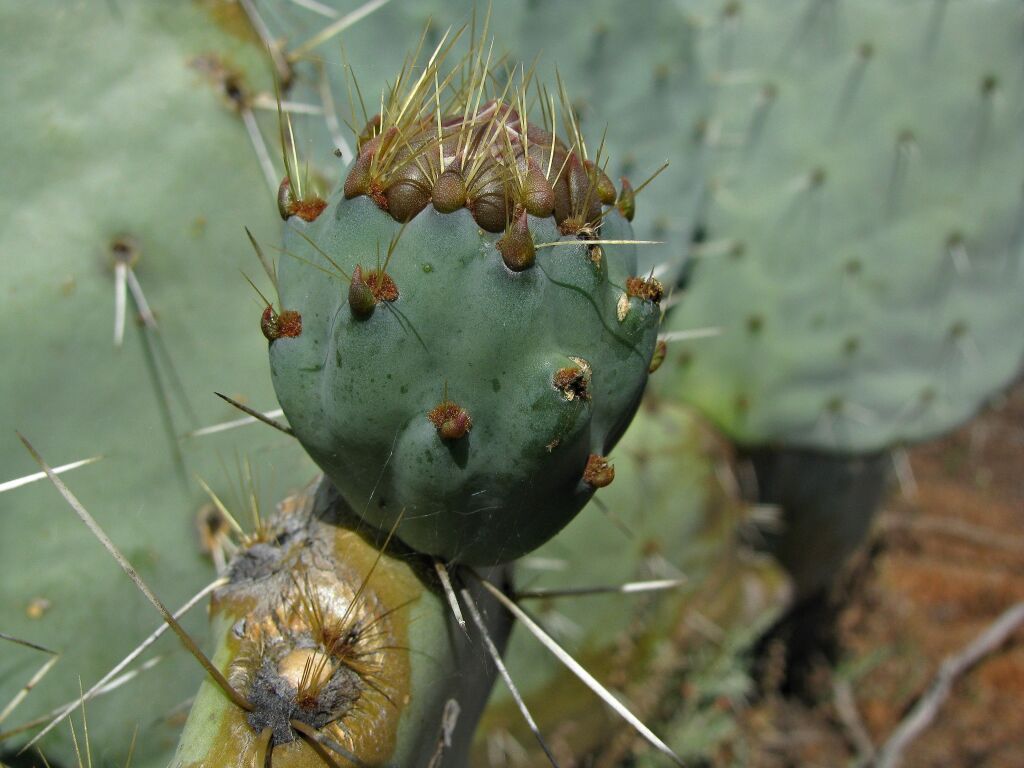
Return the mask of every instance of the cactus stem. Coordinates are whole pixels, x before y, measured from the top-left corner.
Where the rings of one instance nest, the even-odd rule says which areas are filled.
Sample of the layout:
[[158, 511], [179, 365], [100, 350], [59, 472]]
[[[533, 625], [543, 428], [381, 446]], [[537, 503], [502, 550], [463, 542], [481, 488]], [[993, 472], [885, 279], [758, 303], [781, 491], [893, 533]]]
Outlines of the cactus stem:
[[135, 569], [110, 539], [102, 528], [24, 436], [17, 432], [19, 438], [32, 457], [41, 467], [57, 490], [90, 531], [100, 542], [129, 578], [160, 614], [186, 648], [207, 672], [215, 682], [235, 705], [247, 711], [252, 709], [250, 702], [233, 688], [159, 599], [145, 583]]
[[538, 726], [535, 721], [505, 665], [501, 656], [489, 633], [472, 596], [467, 589], [461, 589], [461, 595], [473, 622], [480, 634], [486, 649], [507, 686], [523, 718], [553, 767], [558, 768], [558, 763], [545, 742]]
[[609, 706], [614, 712], [631, 726], [652, 746], [679, 766], [685, 765], [679, 756], [584, 668], [531, 618], [520, 606], [487, 580], [478, 577], [481, 584], [489, 592], [551, 653], [574, 675]]

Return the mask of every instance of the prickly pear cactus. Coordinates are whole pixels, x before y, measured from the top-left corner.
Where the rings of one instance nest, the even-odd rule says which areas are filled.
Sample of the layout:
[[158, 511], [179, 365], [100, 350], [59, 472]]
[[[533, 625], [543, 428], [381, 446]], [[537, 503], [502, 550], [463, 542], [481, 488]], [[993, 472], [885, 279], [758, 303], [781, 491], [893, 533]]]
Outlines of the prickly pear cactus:
[[1010, 0], [982, 3], [864, 1], [856, 3], [707, 3], [699, 57], [719, 85], [708, 135], [718, 154], [706, 212], [709, 241], [696, 246], [692, 282], [671, 323], [674, 329], [720, 325], [723, 335], [673, 354], [667, 367], [680, 371], [670, 386], [703, 410], [740, 442], [863, 451], [937, 434], [962, 421], [1021, 369], [1024, 339], [1018, 331], [1024, 308], [1024, 172], [1021, 5]]
[[[482, 49], [473, 49], [451, 73], [438, 68], [448, 49], [443, 41], [430, 64], [414, 82], [411, 68], [384, 100], [384, 112], [369, 121], [348, 177], [311, 222], [287, 211], [285, 243], [276, 274], [280, 308], [267, 308], [271, 315], [299, 317], [288, 334], [274, 327], [268, 335], [275, 390], [296, 435], [358, 513], [384, 530], [398, 523], [398, 537], [418, 551], [469, 564], [503, 563], [530, 551], [559, 531], [614, 474], [604, 457], [624, 431], [640, 400], [657, 339], [662, 291], [659, 281], [637, 274], [636, 248], [626, 216], [633, 200], [618, 193], [602, 169], [602, 154], [590, 156], [571, 114], [567, 116], [568, 144], [557, 137], [554, 109], [543, 109], [544, 122], [532, 125], [527, 118], [528, 79], [508, 91], [507, 101], [489, 98], [492, 75], [481, 63]], [[442, 116], [434, 103], [449, 105]]]

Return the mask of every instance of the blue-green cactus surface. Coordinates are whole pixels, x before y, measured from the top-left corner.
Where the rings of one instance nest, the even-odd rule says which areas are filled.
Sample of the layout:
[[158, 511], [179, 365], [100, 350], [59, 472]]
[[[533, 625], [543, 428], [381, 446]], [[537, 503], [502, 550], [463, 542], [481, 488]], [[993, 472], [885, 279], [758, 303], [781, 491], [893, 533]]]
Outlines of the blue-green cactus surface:
[[705, 215], [709, 240], [696, 246], [692, 281], [670, 323], [673, 330], [717, 325], [723, 335], [672, 352], [665, 368], [679, 371], [669, 386], [704, 411], [738, 441], [860, 451], [930, 436], [955, 426], [1020, 371], [1024, 339], [1019, 331], [1024, 311], [1024, 121], [1024, 48], [1021, 44], [1022, 9], [1018, 2], [954, 3], [921, 0], [864, 2], [710, 3], [704, 5], [699, 60], [717, 87], [709, 129], [716, 156]]
[[[586, 242], [561, 235], [552, 220], [530, 218], [535, 243], [566, 243], [537, 250], [535, 266], [516, 273], [506, 267], [496, 245], [499, 235], [482, 232], [466, 209], [444, 215], [429, 207], [405, 225], [386, 267], [399, 292], [395, 301], [381, 301], [369, 317], [362, 317], [351, 308], [349, 285], [343, 273], [374, 266], [402, 227], [365, 196], [345, 201], [339, 193], [312, 225], [290, 218], [278, 278], [282, 307], [302, 314], [302, 334], [271, 341], [270, 356], [278, 397], [298, 437], [358, 513], [386, 529], [402, 516], [397, 535], [417, 550], [470, 563], [509, 560], [529, 551], [561, 529], [589, 498], [596, 486], [583, 480], [590, 455], [604, 456], [627, 425], [643, 389], [661, 315], [657, 304], [639, 297], [625, 298], [626, 281], [636, 273], [636, 245], [604, 245], [602, 265], [594, 265]], [[442, 402], [454, 403], [467, 412], [473, 426], [462, 437], [445, 438], [428, 416]], [[610, 240], [631, 240], [629, 224], [613, 210], [605, 218], [600, 237]], [[577, 370], [582, 389], [560, 389], [555, 378], [562, 369]]]

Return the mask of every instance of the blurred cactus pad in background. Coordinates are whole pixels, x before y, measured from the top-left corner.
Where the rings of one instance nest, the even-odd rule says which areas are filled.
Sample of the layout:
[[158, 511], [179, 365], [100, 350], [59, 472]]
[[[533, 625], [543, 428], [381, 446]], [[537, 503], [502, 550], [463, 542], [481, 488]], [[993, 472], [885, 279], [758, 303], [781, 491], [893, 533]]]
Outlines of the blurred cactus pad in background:
[[670, 386], [744, 445], [780, 443], [839, 451], [869, 451], [942, 433], [966, 419], [1019, 372], [1024, 355], [1024, 337], [1019, 332], [1024, 305], [1024, 63], [1018, 2], [833, 2], [723, 3], [706, 17], [698, 56], [715, 94], [705, 127], [715, 157], [703, 213], [708, 239], [691, 248], [692, 282], [672, 321], [673, 327], [720, 326], [721, 338], [679, 352]]
[[[962, 423], [1020, 373], [1024, 341], [1024, 11], [1012, 0], [789, 0], [784, 2], [496, 0], [491, 9], [469, 0], [200, 0], [177, 2], [8, 2], [0, 11], [3, 179], [0, 266], [8, 362], [0, 379], [0, 764], [134, 766], [296, 764], [431, 766], [542, 764], [592, 760], [599, 765], [744, 764], [760, 747], [741, 719], [759, 690], [758, 643], [803, 581], [786, 544], [774, 544], [791, 577], [764, 550], [763, 532], [788, 514], [741, 499], [742, 452], [798, 448], [843, 461], [942, 433]], [[115, 674], [106, 674], [162, 624], [158, 614], [38, 470], [13, 430], [29, 438], [168, 608], [196, 605], [181, 621], [238, 696], [233, 700], [168, 632]], [[856, 495], [822, 471], [813, 496], [809, 581], [832, 574], [868, 527]], [[612, 693], [598, 699], [526, 630], [531, 618]], [[86, 690], [89, 756], [63, 719], [21, 755], [17, 754]], [[546, 744], [534, 737], [491, 654], [500, 652]]]

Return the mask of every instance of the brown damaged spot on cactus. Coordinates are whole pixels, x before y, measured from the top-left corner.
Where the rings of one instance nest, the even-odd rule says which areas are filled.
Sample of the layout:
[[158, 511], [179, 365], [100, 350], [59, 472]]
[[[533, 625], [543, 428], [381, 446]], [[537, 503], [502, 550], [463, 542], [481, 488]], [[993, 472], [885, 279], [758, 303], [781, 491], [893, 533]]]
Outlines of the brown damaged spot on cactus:
[[269, 303], [265, 308], [261, 317], [261, 330], [268, 341], [272, 342], [282, 337], [293, 338], [300, 336], [302, 331], [302, 318], [299, 312], [292, 310], [275, 311]]
[[570, 357], [576, 365], [560, 368], [554, 375], [552, 380], [553, 386], [561, 392], [567, 401], [578, 399], [585, 401], [590, 400], [589, 388], [591, 377], [591, 367], [584, 358]]
[[595, 488], [602, 488], [607, 486], [614, 480], [615, 474], [614, 467], [608, 462], [606, 458], [595, 454], [590, 454], [583, 475], [583, 481]]
[[636, 297], [646, 301], [650, 301], [654, 303], [659, 303], [664, 295], [664, 289], [662, 283], [655, 278], [629, 277], [626, 282], [626, 295], [629, 297]]
[[648, 370], [649, 374], [652, 374], [660, 368], [665, 359], [667, 352], [667, 343], [664, 339], [659, 339], [656, 344]]
[[231, 707], [222, 714], [212, 750], [203, 756], [202, 765], [238, 765], [239, 755], [257, 765], [321, 766], [312, 738], [342, 745], [358, 764], [384, 764], [393, 754], [399, 719], [409, 698], [408, 608], [421, 594], [423, 586], [404, 561], [392, 559], [356, 533], [322, 521], [314, 511], [315, 495], [308, 491], [282, 504], [277, 515], [267, 522], [268, 537], [247, 543], [229, 566], [229, 583], [214, 594], [211, 613], [225, 630], [221, 655], [227, 656], [227, 675], [235, 689], [244, 691], [253, 708], [248, 713]]
[[463, 438], [471, 429], [473, 424], [472, 419], [466, 409], [449, 400], [445, 399], [431, 410], [427, 415], [428, 420], [434, 425], [439, 436], [444, 440], [457, 440]]

